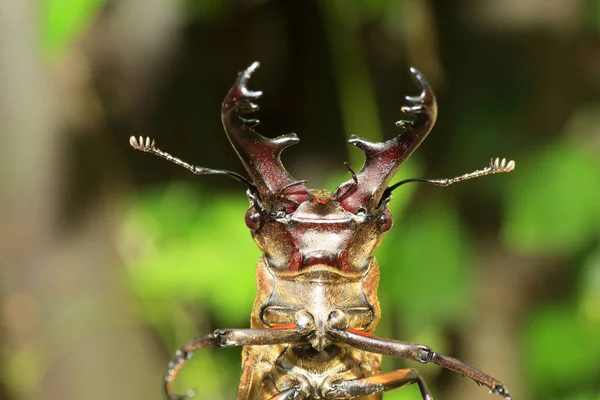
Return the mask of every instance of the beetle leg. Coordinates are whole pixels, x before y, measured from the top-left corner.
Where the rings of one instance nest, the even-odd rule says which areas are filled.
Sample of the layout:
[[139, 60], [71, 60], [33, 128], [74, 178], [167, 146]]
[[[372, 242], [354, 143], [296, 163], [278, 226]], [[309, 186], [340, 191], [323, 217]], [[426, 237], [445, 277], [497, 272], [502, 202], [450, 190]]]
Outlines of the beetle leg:
[[271, 345], [287, 343], [299, 342], [304, 340], [308, 334], [306, 326], [299, 326], [295, 324], [276, 326], [271, 329], [233, 329], [217, 330], [212, 334], [195, 338], [189, 341], [180, 348], [175, 354], [175, 358], [169, 363], [168, 370], [164, 382], [164, 390], [169, 400], [181, 400], [193, 396], [193, 390], [184, 395], [174, 395], [172, 389], [172, 384], [176, 376], [183, 367], [186, 361], [192, 357], [194, 351], [199, 349], [212, 347], [217, 348], [224, 348], [237, 346], [256, 345]]
[[428, 346], [389, 339], [379, 338], [369, 333], [354, 329], [343, 330], [330, 326], [329, 332], [332, 338], [340, 342], [347, 344], [360, 350], [403, 358], [407, 358], [422, 363], [432, 363], [453, 371], [471, 379], [477, 383], [485, 386], [489, 388], [491, 393], [498, 394], [504, 396], [505, 400], [511, 400], [508, 390], [501, 382], [480, 370], [470, 366], [459, 360], [435, 352]]
[[433, 397], [420, 373], [413, 369], [401, 369], [392, 372], [380, 374], [366, 378], [343, 381], [328, 384], [323, 394], [326, 399], [345, 399], [368, 395], [393, 390], [414, 383], [418, 384], [421, 394], [423, 400], [433, 400]]
[[269, 400], [297, 400], [304, 399], [304, 398], [301, 394], [301, 393], [297, 387], [292, 387], [270, 398]]

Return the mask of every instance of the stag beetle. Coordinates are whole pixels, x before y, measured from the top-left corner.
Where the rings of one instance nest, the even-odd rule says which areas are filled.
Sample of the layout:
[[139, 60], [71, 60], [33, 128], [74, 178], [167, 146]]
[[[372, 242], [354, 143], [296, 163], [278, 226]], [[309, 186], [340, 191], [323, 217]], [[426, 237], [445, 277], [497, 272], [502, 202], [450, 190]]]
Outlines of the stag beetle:
[[400, 166], [427, 136], [436, 121], [437, 105], [431, 87], [415, 68], [410, 69], [422, 93], [416, 97], [406, 97], [409, 104], [401, 109], [410, 119], [396, 122], [402, 131], [397, 137], [378, 144], [353, 136], [347, 142], [365, 152], [364, 167], [357, 174], [347, 165], [352, 177], [333, 191], [308, 189], [306, 182], [293, 179], [280, 162], [281, 151], [299, 141], [295, 133], [268, 139], [254, 131], [260, 121], [242, 117], [259, 109], [254, 102], [263, 93], [247, 89], [248, 80], [259, 65], [256, 61], [239, 75], [223, 102], [221, 116], [225, 132], [247, 171], [249, 179], [235, 172], [194, 166], [160, 150], [150, 138], [130, 138], [130, 145], [138, 150], [158, 155], [199, 175], [220, 174], [232, 177], [246, 185], [250, 205], [244, 219], [263, 255], [256, 266], [257, 293], [252, 312], [250, 329], [220, 329], [211, 334], [193, 339], [178, 349], [165, 378], [165, 390], [169, 400], [183, 399], [191, 393], [181, 396], [173, 394], [171, 383], [192, 353], [201, 348], [243, 346], [242, 374], [237, 398], [241, 400], [328, 399], [381, 399], [382, 393], [416, 382], [424, 400], [433, 400], [432, 396], [424, 380], [415, 369], [402, 369], [382, 374], [380, 365], [382, 355], [405, 358], [422, 363], [433, 363], [465, 376], [510, 400], [508, 389], [493, 377], [456, 359], [434, 352], [429, 346], [376, 337], [372, 333], [381, 317], [377, 294], [379, 267], [374, 255], [384, 233], [392, 227], [393, 219], [388, 207], [394, 190], [405, 183], [418, 181], [442, 186], [485, 175], [512, 171], [515, 165], [514, 161], [493, 159], [487, 168], [450, 179], [408, 179], [389, 186], [391, 180]]

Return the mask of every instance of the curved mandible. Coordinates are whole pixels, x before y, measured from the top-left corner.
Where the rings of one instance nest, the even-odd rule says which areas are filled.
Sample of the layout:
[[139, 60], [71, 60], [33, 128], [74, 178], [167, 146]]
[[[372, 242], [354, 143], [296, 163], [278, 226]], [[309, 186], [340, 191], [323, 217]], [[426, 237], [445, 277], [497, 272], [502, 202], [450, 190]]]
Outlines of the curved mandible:
[[292, 133], [271, 139], [265, 137], [253, 130], [260, 122], [256, 119], [246, 119], [241, 116], [258, 110], [259, 106], [252, 102], [261, 96], [262, 92], [248, 90], [247, 84], [252, 74], [259, 66], [259, 62], [254, 62], [245, 70], [241, 72], [223, 102], [221, 116], [225, 132], [257, 189], [260, 197], [267, 207], [277, 207], [290, 208], [297, 202], [305, 200], [307, 196], [307, 188], [301, 183], [295, 184], [296, 182], [285, 169], [280, 160], [281, 152], [287, 147], [299, 142], [298, 136]]
[[421, 89], [421, 93], [418, 97], [407, 96], [408, 106], [401, 107], [402, 112], [413, 117], [413, 120], [399, 120], [396, 125], [403, 128], [403, 132], [396, 137], [387, 141], [374, 143], [352, 135], [348, 142], [362, 150], [365, 154], [365, 162], [363, 167], [354, 179], [341, 184], [335, 191], [334, 196], [346, 210], [355, 213], [362, 209], [366, 211], [372, 210], [378, 206], [385, 190], [400, 166], [414, 151], [430, 132], [436, 120], [437, 114], [437, 105], [433, 91], [421, 73], [414, 68], [410, 70]]

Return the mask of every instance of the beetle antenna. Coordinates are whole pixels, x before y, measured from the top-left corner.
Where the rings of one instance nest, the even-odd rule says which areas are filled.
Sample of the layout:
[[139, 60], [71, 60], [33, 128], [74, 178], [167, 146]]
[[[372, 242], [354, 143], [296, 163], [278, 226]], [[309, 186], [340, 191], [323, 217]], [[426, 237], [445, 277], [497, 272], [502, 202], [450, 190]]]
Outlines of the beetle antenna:
[[403, 180], [391, 186], [386, 189], [386, 195], [388, 195], [395, 189], [404, 184], [414, 182], [421, 182], [435, 185], [445, 187], [458, 182], [493, 174], [511, 172], [515, 167], [515, 161], [513, 160], [507, 161], [505, 158], [501, 159], [497, 158], [495, 159], [491, 159], [489, 166], [484, 169], [468, 173], [454, 178], [434, 179], [414, 178]]
[[344, 161], [344, 165], [347, 169], [351, 175], [352, 179], [354, 182], [354, 184], [358, 184], [358, 180], [357, 176], [355, 172], [347, 161]]
[[349, 181], [344, 184], [340, 185], [333, 194], [333, 198], [339, 201], [343, 200], [345, 198], [356, 191], [358, 184], [358, 178], [355, 172], [350, 165], [346, 160], [343, 164], [347, 169], [351, 175], [352, 182]]
[[225, 175], [234, 178], [234, 179], [247, 185], [250, 190], [256, 191], [256, 187], [245, 177], [233, 171], [213, 169], [195, 166], [188, 163], [161, 150], [155, 146], [155, 141], [149, 137], [144, 138], [141, 136], [138, 138], [131, 136], [129, 142], [134, 149], [156, 155], [185, 168], [197, 175]]

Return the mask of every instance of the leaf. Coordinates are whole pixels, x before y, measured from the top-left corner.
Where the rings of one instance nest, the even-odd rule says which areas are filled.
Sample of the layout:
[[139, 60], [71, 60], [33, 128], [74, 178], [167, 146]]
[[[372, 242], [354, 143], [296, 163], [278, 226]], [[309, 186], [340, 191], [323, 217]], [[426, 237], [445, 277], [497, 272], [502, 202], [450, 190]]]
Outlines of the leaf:
[[600, 371], [600, 343], [598, 339], [598, 333], [589, 325], [579, 319], [577, 313], [567, 307], [561, 306], [550, 306], [535, 312], [525, 331], [523, 348], [526, 349], [523, 354], [528, 373], [532, 380], [532, 387], [544, 388], [544, 393], [551, 393], [557, 390], [572, 388], [576, 385], [593, 382], [595, 377]]
[[530, 253], [570, 254], [580, 248], [593, 236], [597, 234], [600, 223], [600, 171], [596, 160], [584, 149], [563, 140], [556, 142], [528, 160], [520, 160], [509, 184], [506, 211], [506, 220], [502, 234], [507, 244], [515, 251]]
[[[210, 198], [203, 198], [182, 187], [174, 187], [162, 196], [149, 196], [135, 206], [123, 231], [123, 243], [128, 243], [128, 247], [142, 247], [142, 254], [127, 264], [133, 291], [146, 299], [175, 299], [207, 302], [214, 309], [219, 310], [221, 321], [243, 320], [248, 318], [255, 294], [254, 275], [254, 265], [260, 254], [253, 241], [244, 223], [244, 215], [248, 202], [242, 196], [230, 197], [223, 195], [215, 195]], [[136, 246], [136, 240], [152, 245]]]
[[81, 33], [96, 14], [101, 7], [105, 4], [106, 0], [46, 0], [43, 5], [42, 22], [42, 32], [43, 36], [42, 41], [44, 50], [50, 53], [58, 53], [62, 51]]
[[597, 306], [600, 304], [600, 243], [595, 250], [587, 258], [584, 262], [580, 286], [579, 310], [582, 318], [590, 323], [595, 325], [600, 332], [600, 307]]
[[460, 223], [458, 215], [455, 210], [447, 206], [440, 206], [436, 204], [429, 204], [419, 212], [397, 222], [390, 235], [384, 239], [379, 258], [382, 271], [381, 292], [382, 299], [388, 298], [393, 304], [393, 308], [398, 310], [407, 328], [423, 329], [426, 324], [453, 319], [462, 312], [467, 301], [471, 266], [469, 262], [470, 248], [467, 235]]

